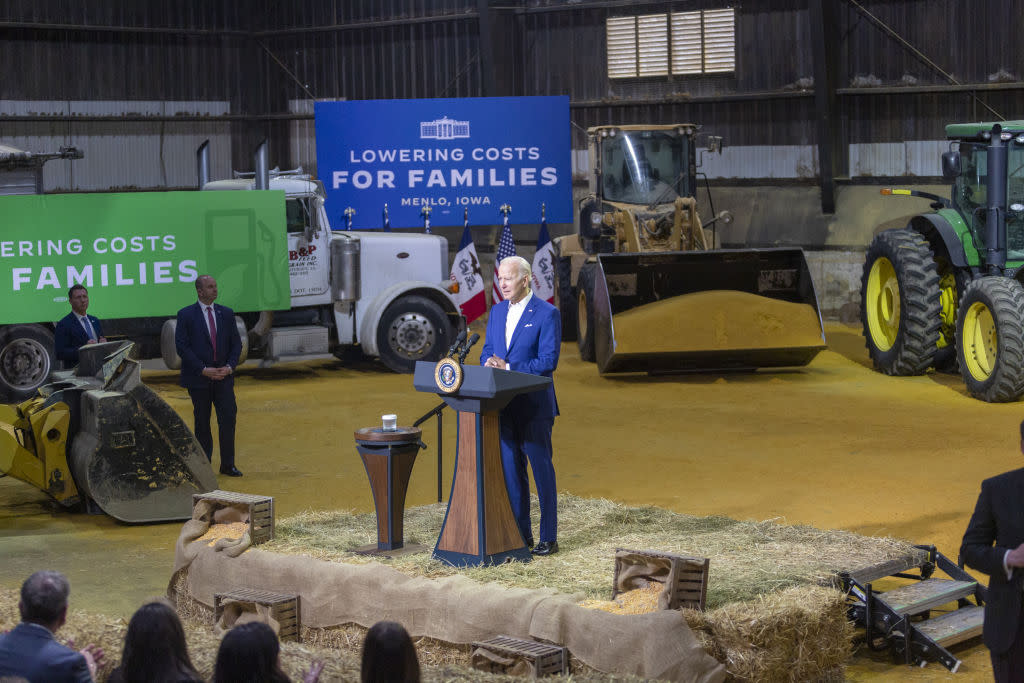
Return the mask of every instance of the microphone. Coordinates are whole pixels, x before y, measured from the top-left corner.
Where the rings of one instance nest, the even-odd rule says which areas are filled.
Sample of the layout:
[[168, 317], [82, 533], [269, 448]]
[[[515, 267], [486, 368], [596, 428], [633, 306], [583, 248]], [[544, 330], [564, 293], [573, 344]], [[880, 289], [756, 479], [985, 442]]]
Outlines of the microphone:
[[461, 349], [458, 360], [461, 365], [468, 354], [471, 347], [480, 339], [480, 334], [474, 333], [468, 340], [463, 348]]
[[450, 347], [446, 355], [448, 357], [453, 357], [460, 346], [466, 339], [467, 331], [463, 330], [459, 334]]

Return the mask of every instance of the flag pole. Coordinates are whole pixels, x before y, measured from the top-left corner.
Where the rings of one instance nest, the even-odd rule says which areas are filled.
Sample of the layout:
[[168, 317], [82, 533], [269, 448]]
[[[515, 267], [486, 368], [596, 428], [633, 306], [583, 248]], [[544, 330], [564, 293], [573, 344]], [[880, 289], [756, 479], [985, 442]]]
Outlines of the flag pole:
[[424, 206], [421, 213], [424, 219], [424, 229], [426, 234], [431, 234], [430, 223], [430, 215], [432, 212], [431, 206]]

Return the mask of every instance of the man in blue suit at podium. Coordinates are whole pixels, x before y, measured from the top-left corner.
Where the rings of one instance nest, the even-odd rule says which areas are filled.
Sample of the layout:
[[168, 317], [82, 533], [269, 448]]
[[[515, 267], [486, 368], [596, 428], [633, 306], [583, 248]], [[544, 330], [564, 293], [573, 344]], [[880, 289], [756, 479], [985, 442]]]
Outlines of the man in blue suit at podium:
[[[557, 534], [557, 490], [552, 458], [551, 436], [554, 418], [559, 413], [552, 383], [544, 389], [515, 396], [500, 413], [500, 437], [503, 468], [512, 510], [524, 540], [535, 555], [549, 555], [558, 551]], [[533, 295], [530, 289], [531, 269], [527, 260], [511, 255], [500, 262], [498, 270], [498, 284], [504, 300], [491, 307], [481, 359], [482, 364], [489, 367], [551, 377], [557, 366], [561, 341], [561, 318], [555, 307]], [[534, 547], [530, 518], [529, 483], [526, 468], [527, 459], [532, 470], [540, 502], [540, 542]]]

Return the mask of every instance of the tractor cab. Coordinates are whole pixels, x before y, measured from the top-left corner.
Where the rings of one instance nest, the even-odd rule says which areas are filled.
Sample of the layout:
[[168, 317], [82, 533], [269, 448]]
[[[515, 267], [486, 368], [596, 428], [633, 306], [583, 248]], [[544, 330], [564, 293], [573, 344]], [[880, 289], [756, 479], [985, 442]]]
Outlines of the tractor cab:
[[[992, 124], [955, 124], [947, 127], [947, 136], [953, 139], [956, 149], [945, 154], [943, 160], [944, 177], [952, 179], [951, 202], [969, 228], [978, 252], [984, 252], [987, 246], [1000, 247], [998, 236], [1004, 230], [999, 226], [991, 226], [997, 234], [996, 244], [988, 245], [987, 240], [990, 219], [988, 209], [990, 193], [997, 188], [991, 187], [989, 149], [991, 144]], [[1008, 262], [1024, 262], [1024, 122], [1007, 122], [1002, 125], [1000, 136], [1005, 145], [998, 154], [1006, 157], [993, 159], [999, 191], [1005, 194], [1005, 218], [1005, 236], [1006, 258]]]

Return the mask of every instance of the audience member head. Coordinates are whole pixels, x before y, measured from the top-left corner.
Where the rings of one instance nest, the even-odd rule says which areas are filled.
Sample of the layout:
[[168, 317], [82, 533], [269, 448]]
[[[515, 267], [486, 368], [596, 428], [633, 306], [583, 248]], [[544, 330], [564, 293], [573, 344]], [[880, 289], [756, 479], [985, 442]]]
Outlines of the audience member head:
[[380, 621], [369, 629], [363, 644], [361, 668], [361, 683], [420, 683], [420, 669], [415, 648], [409, 635], [401, 624], [389, 621]]
[[276, 635], [269, 625], [261, 622], [250, 622], [236, 626], [227, 632], [221, 641], [216, 660], [213, 681], [217, 683], [246, 683], [252, 681], [279, 683], [287, 682], [289, 679], [280, 668], [279, 659], [280, 646]]
[[54, 631], [65, 623], [70, 589], [68, 579], [60, 572], [48, 570], [34, 572], [22, 585], [19, 604], [19, 610], [23, 621], [39, 624]]
[[193, 666], [187, 651], [184, 630], [176, 612], [164, 602], [154, 601], [144, 605], [135, 612], [128, 625], [120, 667], [121, 679], [126, 682], [173, 682], [190, 678], [198, 680], [199, 676]]

